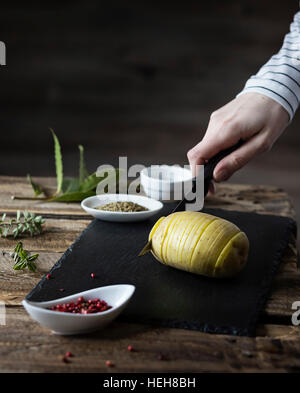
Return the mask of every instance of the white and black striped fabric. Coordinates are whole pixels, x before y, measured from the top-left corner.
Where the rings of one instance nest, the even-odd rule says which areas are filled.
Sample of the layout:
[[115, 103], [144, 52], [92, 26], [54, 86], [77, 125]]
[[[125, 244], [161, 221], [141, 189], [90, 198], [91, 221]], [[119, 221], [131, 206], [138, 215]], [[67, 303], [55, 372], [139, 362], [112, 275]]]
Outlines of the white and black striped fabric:
[[285, 36], [283, 44], [280, 50], [277, 54], [272, 56], [270, 60], [264, 65], [261, 68], [257, 74], [252, 76], [247, 82], [242, 92], [238, 94], [238, 96], [247, 92], [255, 92], [260, 93], [273, 99], [282, 105], [286, 109], [290, 116], [291, 121], [299, 105], [300, 99], [300, 12], [295, 14], [294, 19], [290, 26], [290, 32]]

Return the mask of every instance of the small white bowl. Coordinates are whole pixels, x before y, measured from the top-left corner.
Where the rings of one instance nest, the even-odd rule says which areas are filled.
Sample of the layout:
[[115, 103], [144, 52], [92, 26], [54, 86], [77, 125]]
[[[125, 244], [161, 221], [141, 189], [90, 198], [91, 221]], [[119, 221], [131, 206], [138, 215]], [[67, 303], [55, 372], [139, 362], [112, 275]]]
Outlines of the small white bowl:
[[[75, 294], [67, 297], [45, 302], [32, 302], [25, 299], [21, 303], [31, 317], [43, 326], [51, 329], [53, 333], [63, 335], [70, 335], [88, 333], [101, 329], [111, 322], [121, 313], [128, 303], [135, 290], [135, 286], [131, 285], [114, 285], [110, 286], [101, 287]], [[82, 295], [86, 300], [98, 298], [107, 302], [112, 308], [104, 312], [89, 314], [75, 314], [64, 312], [53, 311], [47, 309], [58, 304], [68, 303], [76, 300]]]
[[[86, 198], [81, 203], [82, 208], [91, 215], [98, 219], [107, 221], [122, 222], [127, 222], [140, 221], [145, 220], [158, 213], [162, 209], [163, 205], [162, 203], [156, 200], [144, 196], [129, 194], [104, 194], [102, 195], [98, 195]], [[150, 209], [146, 211], [134, 212], [121, 212], [107, 211], [95, 209], [95, 207], [101, 206], [113, 202], [131, 202], [136, 203], [148, 209]]]
[[183, 199], [185, 193], [192, 189], [192, 174], [190, 170], [179, 166], [157, 165], [153, 165], [150, 167], [144, 168], [141, 172], [141, 184], [144, 191], [147, 196], [156, 200], [169, 201], [179, 200]]

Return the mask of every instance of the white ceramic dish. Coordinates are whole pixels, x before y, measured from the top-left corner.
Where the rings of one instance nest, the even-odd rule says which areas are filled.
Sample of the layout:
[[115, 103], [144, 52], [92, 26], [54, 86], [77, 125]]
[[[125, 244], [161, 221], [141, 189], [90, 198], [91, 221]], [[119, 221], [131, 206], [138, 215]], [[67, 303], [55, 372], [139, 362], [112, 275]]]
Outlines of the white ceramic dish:
[[[128, 194], [104, 194], [94, 196], [84, 199], [81, 203], [82, 208], [87, 212], [96, 218], [107, 221], [124, 222], [140, 221], [145, 220], [158, 213], [162, 209], [163, 205], [162, 203], [156, 200], [144, 196]], [[140, 205], [149, 209], [150, 210], [138, 212], [114, 212], [95, 209], [95, 207], [101, 206], [113, 202], [121, 202], [125, 202], [124, 201], [136, 203]]]
[[[70, 335], [88, 333], [103, 328], [115, 319], [124, 309], [130, 300], [135, 290], [135, 286], [131, 285], [114, 285], [110, 286], [101, 287], [75, 294], [67, 297], [45, 302], [33, 302], [23, 299], [22, 304], [31, 317], [43, 326], [51, 329], [55, 334], [66, 335]], [[92, 299], [99, 298], [107, 302], [112, 308], [104, 312], [91, 314], [75, 314], [48, 310], [48, 308], [58, 304], [68, 303], [77, 300], [81, 295], [86, 299]]]
[[192, 187], [192, 175], [190, 170], [179, 166], [157, 165], [153, 165], [150, 167], [144, 168], [141, 172], [141, 183], [143, 190], [148, 197], [158, 200], [166, 201], [181, 200], [184, 196], [183, 191], [188, 192]]

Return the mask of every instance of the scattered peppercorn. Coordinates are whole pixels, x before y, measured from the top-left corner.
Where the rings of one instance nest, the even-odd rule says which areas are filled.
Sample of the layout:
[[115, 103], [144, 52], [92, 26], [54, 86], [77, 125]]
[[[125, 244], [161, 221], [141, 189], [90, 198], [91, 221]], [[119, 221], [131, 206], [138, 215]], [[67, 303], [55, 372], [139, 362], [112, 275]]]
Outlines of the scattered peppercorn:
[[133, 352], [133, 348], [130, 344], [128, 347], [128, 351], [131, 352]]
[[64, 292], [64, 289], [62, 288], [59, 289], [60, 292]]
[[93, 273], [91, 273], [91, 278], [95, 278], [95, 274]]
[[67, 358], [69, 357], [63, 356], [62, 359], [63, 362], [66, 363], [70, 363], [69, 359]]
[[73, 357], [74, 356], [71, 352], [67, 351], [69, 352], [66, 352], [65, 357], [70, 358], [68, 357]]
[[165, 355], [161, 354], [158, 355], [158, 360], [162, 360], [160, 361], [166, 360], [166, 359]]
[[51, 274], [48, 273], [46, 276], [47, 279], [49, 280], [51, 278]]
[[114, 367], [115, 365], [112, 361], [108, 360], [106, 362], [106, 366], [109, 367]]
[[79, 297], [76, 302], [72, 302], [63, 304], [59, 304], [47, 309], [54, 311], [65, 312], [69, 313], [86, 314], [97, 313], [101, 312], [106, 311], [112, 308], [111, 306], [107, 304], [104, 300], [96, 299], [92, 299], [86, 300], [82, 297]]

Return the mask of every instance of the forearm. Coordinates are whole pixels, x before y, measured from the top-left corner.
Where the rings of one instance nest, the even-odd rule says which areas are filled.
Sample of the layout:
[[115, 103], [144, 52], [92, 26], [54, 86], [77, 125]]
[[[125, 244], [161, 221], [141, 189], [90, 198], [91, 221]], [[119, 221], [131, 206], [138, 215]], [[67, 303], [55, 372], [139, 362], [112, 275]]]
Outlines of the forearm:
[[299, 105], [300, 99], [300, 12], [294, 15], [294, 20], [290, 27], [290, 31], [285, 37], [282, 47], [279, 52], [275, 55], [263, 66], [261, 68], [258, 73], [250, 78], [247, 82], [243, 90], [239, 95], [249, 92], [254, 92], [262, 94], [271, 98], [283, 106], [289, 114], [291, 121]]

